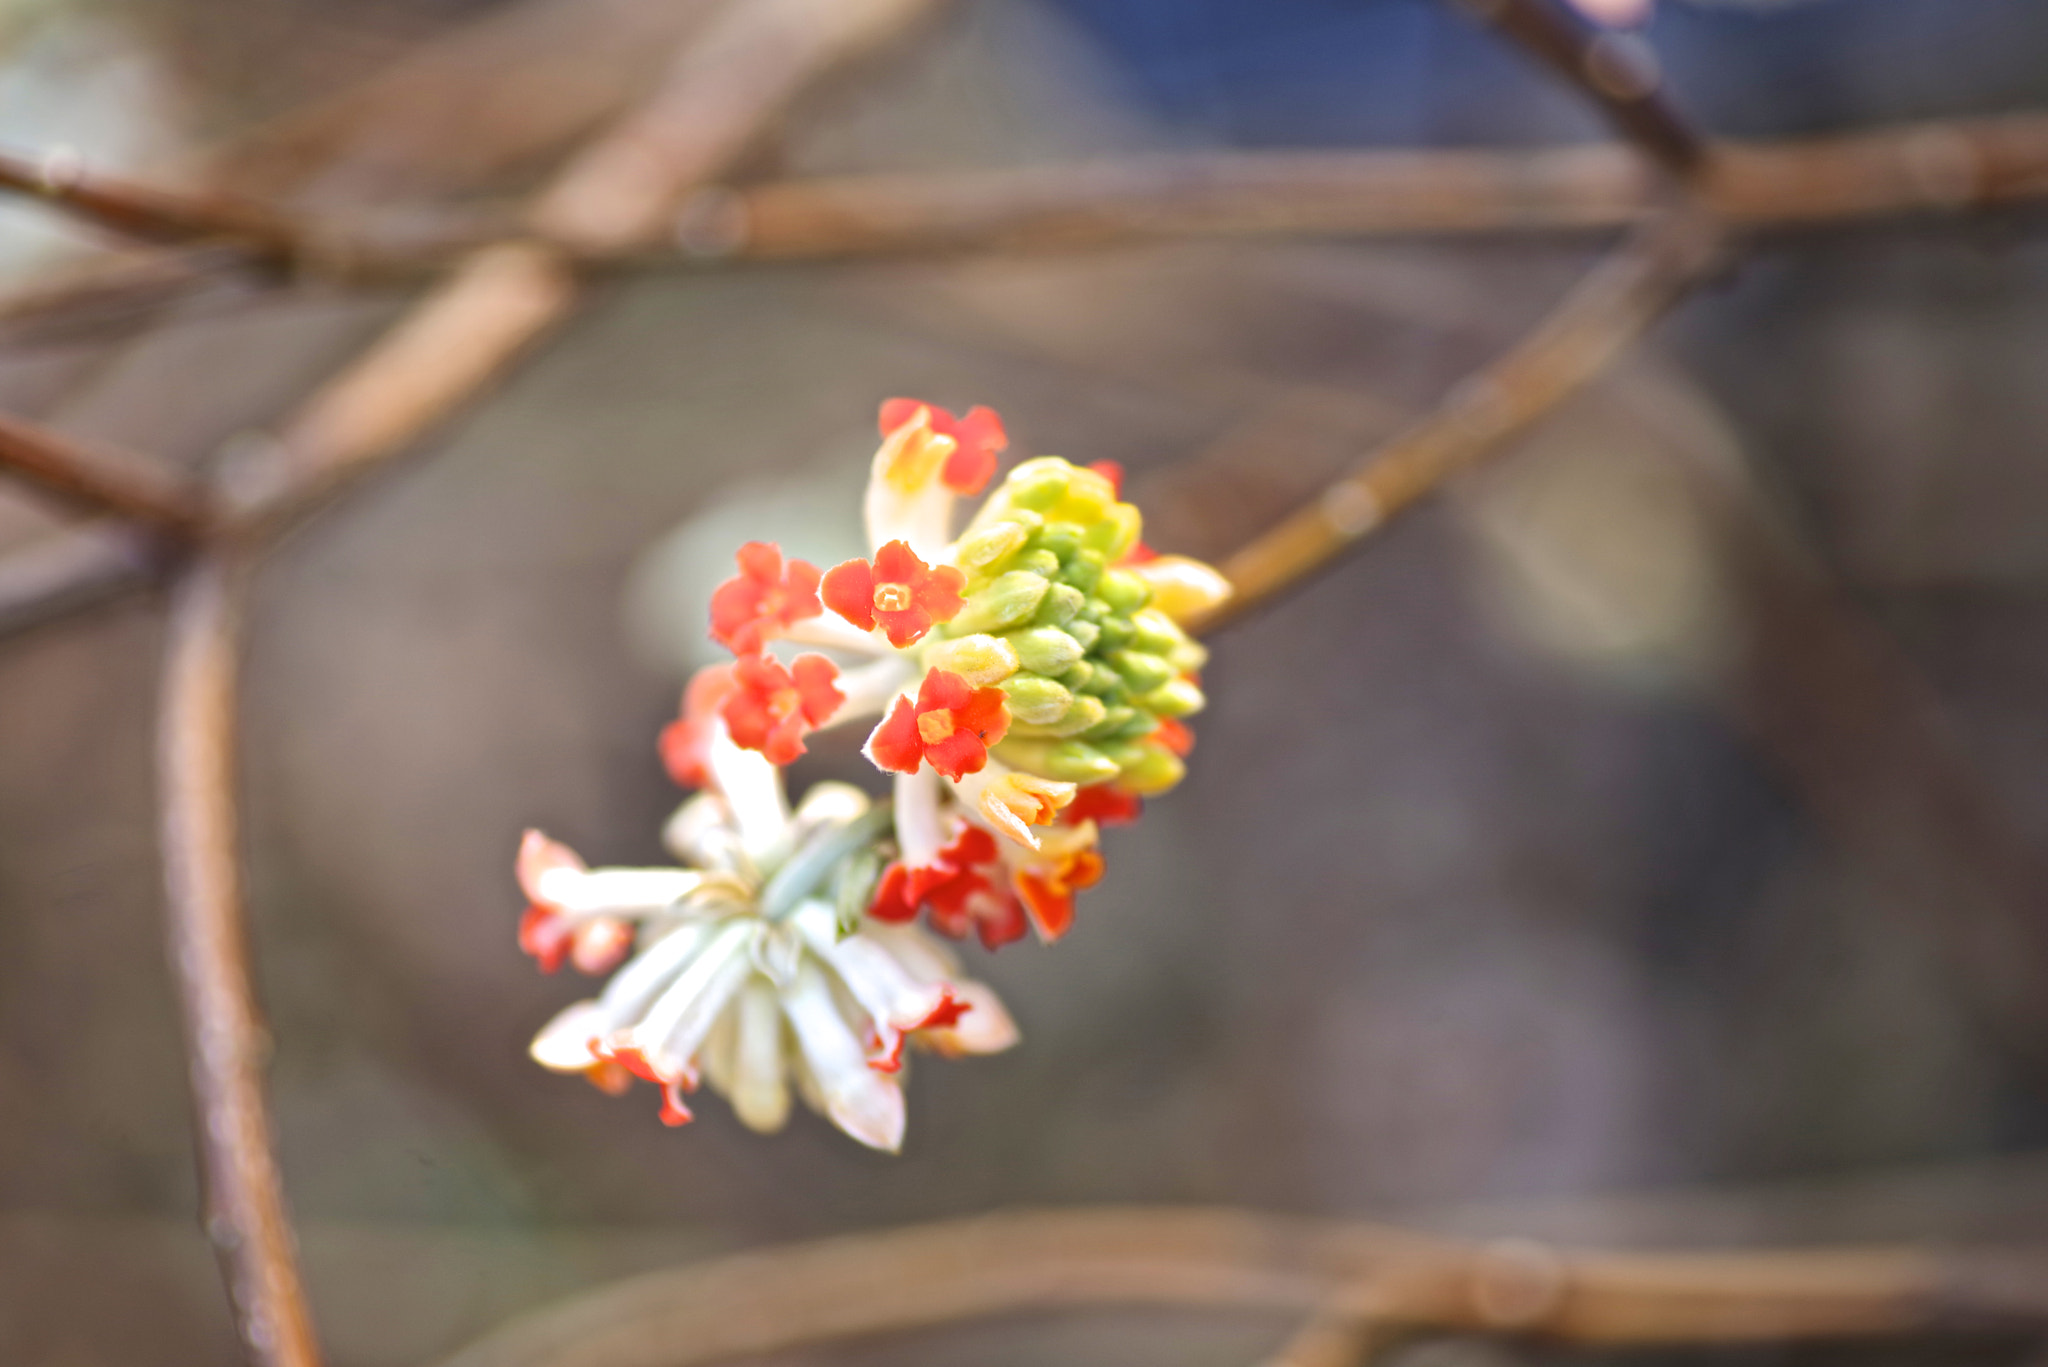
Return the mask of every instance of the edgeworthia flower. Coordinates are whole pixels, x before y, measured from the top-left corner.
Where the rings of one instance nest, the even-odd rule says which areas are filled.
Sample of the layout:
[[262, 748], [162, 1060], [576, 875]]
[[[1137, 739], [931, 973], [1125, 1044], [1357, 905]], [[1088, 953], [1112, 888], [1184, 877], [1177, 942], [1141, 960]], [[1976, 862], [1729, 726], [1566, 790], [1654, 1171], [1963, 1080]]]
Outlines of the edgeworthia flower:
[[[569, 849], [529, 831], [517, 867], [529, 901], [519, 943], [550, 972], [566, 960], [588, 974], [618, 970], [598, 998], [572, 1005], [542, 1030], [531, 1050], [540, 1063], [622, 1092], [638, 1077], [660, 1085], [668, 1124], [690, 1119], [684, 1096], [706, 1082], [754, 1129], [780, 1128], [795, 1092], [855, 1139], [893, 1152], [903, 1133], [902, 1067], [906, 1042], [946, 1055], [991, 1053], [1015, 1043], [1016, 1029], [1000, 1002], [914, 922], [995, 948], [1035, 930], [1049, 942], [1070, 928], [1075, 893], [1103, 876], [1098, 825], [1137, 818], [1144, 800], [1179, 783], [1193, 738], [1183, 721], [1205, 702], [1196, 677], [1206, 655], [1179, 624], [1227, 597], [1228, 584], [1208, 565], [1145, 548], [1138, 509], [1120, 499], [1120, 470], [1043, 457], [1019, 463], [954, 536], [954, 502], [989, 485], [1007, 438], [995, 413], [978, 407], [959, 419], [926, 403], [888, 401], [864, 507], [871, 554], [823, 572], [762, 542], [740, 548], [737, 574], [711, 597], [711, 632], [737, 659], [698, 672], [660, 746], [672, 777], [704, 792], [681, 807], [666, 834], [682, 868], [590, 869]], [[792, 814], [779, 770], [803, 754], [811, 731], [873, 718], [864, 753], [893, 779], [893, 800], [879, 805], [845, 784], [818, 784]], [[774, 643], [832, 652], [773, 654]]]
[[[784, 765], [805, 752], [804, 736], [818, 728], [877, 718], [864, 753], [895, 780], [893, 855], [867, 911], [871, 919], [905, 923], [926, 912], [934, 928], [957, 938], [972, 929], [991, 947], [1022, 937], [1028, 924], [1050, 942], [1071, 925], [1074, 893], [1102, 876], [1097, 824], [1136, 818], [1142, 801], [1179, 783], [1193, 738], [1182, 721], [1205, 704], [1196, 676], [1206, 654], [1179, 624], [1221, 602], [1230, 589], [1215, 569], [1185, 557], [1156, 555], [1140, 542], [1141, 514], [1120, 497], [1121, 471], [1107, 462], [1086, 469], [1049, 456], [1017, 464], [954, 536], [955, 500], [986, 488], [1007, 440], [1000, 418], [984, 407], [958, 418], [929, 404], [897, 398], [884, 404], [864, 512], [871, 555], [823, 571], [758, 541], [739, 550], [739, 573], [713, 595], [711, 633], [740, 658], [700, 674], [664, 744], [672, 772], [686, 784], [700, 779], [698, 748], [714, 721], [737, 743]], [[786, 664], [766, 651], [771, 641], [830, 652], [793, 654]]]
[[606, 1091], [624, 1092], [636, 1077], [658, 1084], [663, 1121], [679, 1126], [692, 1118], [684, 1097], [704, 1083], [729, 1100], [741, 1121], [758, 1131], [775, 1131], [788, 1119], [790, 1088], [847, 1134], [871, 1147], [896, 1152], [904, 1132], [903, 1068], [906, 1042], [946, 1055], [983, 1054], [1009, 1048], [1018, 1034], [1002, 1004], [984, 984], [962, 977], [947, 950], [917, 927], [877, 923], [860, 915], [877, 876], [876, 842], [889, 813], [846, 784], [819, 783], [792, 814], [776, 767], [720, 734], [706, 741], [707, 789], [679, 809], [664, 835], [683, 868], [587, 868], [572, 851], [537, 832], [527, 832], [518, 869], [530, 900], [521, 943], [550, 969], [566, 954], [587, 971], [602, 971], [632, 952], [598, 997], [570, 1005], [533, 1040], [532, 1057], [549, 1069], [583, 1074]]

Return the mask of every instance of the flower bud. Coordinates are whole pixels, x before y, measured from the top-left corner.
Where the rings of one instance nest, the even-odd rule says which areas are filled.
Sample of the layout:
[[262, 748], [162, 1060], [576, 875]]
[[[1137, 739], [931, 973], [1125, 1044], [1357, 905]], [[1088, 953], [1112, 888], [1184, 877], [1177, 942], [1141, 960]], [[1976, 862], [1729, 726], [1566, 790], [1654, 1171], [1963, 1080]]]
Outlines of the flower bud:
[[1133, 694], [1145, 694], [1175, 678], [1176, 672], [1168, 661], [1160, 655], [1132, 649], [1116, 650], [1108, 656], [1108, 662], [1123, 678]]
[[1023, 462], [1013, 469], [998, 493], [999, 497], [1009, 505], [1041, 513], [1061, 502], [1067, 495], [1070, 484], [1078, 471], [1066, 461], [1057, 457], [1041, 457]]
[[999, 761], [1012, 767], [1055, 780], [1085, 785], [1109, 780], [1118, 776], [1120, 767], [1097, 748], [1076, 740], [1006, 739], [991, 751]]
[[1200, 688], [1188, 680], [1176, 678], [1157, 688], [1144, 693], [1137, 700], [1140, 706], [1161, 717], [1174, 718], [1190, 715], [1201, 710], [1205, 705], [1205, 698]]
[[1166, 657], [1178, 673], [1186, 674], [1198, 672], [1208, 664], [1209, 651], [1197, 641], [1185, 639], [1168, 652]]
[[1052, 552], [1044, 549], [1032, 548], [1019, 553], [1011, 564], [1013, 569], [1029, 571], [1050, 578], [1056, 575], [1060, 567], [1059, 558]]
[[962, 677], [971, 687], [978, 688], [1002, 682], [1016, 673], [1020, 664], [1017, 652], [1008, 642], [986, 634], [974, 634], [951, 639], [937, 638], [924, 651], [922, 661], [927, 668], [944, 670]]
[[1166, 555], [1130, 567], [1130, 572], [1144, 581], [1152, 590], [1152, 605], [1178, 623], [1183, 623], [1218, 606], [1231, 596], [1233, 589], [1228, 580], [1211, 566], [1184, 556]]
[[1074, 695], [1059, 682], [1032, 673], [1016, 673], [1001, 683], [1014, 722], [1033, 725], [1055, 723], [1064, 717], [1074, 702]]
[[1080, 549], [1082, 542], [1081, 529], [1071, 523], [1051, 522], [1042, 527], [1032, 539], [1033, 549], [1042, 549], [1051, 553], [1061, 561], [1066, 561]]
[[1025, 622], [1036, 610], [1050, 586], [1044, 577], [1028, 571], [1009, 571], [967, 598], [961, 610], [948, 625], [951, 632], [957, 635], [999, 630]]
[[1104, 746], [1099, 752], [1119, 766], [1119, 784], [1142, 796], [1154, 796], [1175, 787], [1185, 775], [1185, 766], [1181, 758], [1163, 746], [1146, 741], [1127, 741]]
[[1132, 614], [1133, 634], [1130, 645], [1134, 649], [1164, 656], [1188, 638], [1167, 616], [1155, 609], [1146, 608]]
[[1012, 647], [1022, 667], [1032, 672], [1050, 677], [1062, 675], [1082, 660], [1086, 650], [1074, 637], [1055, 626], [1039, 626], [1008, 633], [1004, 638]]
[[1146, 606], [1151, 597], [1151, 588], [1144, 580], [1128, 569], [1116, 568], [1105, 571], [1095, 590], [1095, 596], [1101, 599], [1111, 611], [1119, 615], [1127, 616]]
[[1071, 696], [1072, 700], [1066, 712], [1054, 722], [1031, 724], [1013, 722], [1009, 735], [1025, 738], [1049, 738], [1058, 739], [1076, 736], [1090, 730], [1103, 722], [1108, 712], [1099, 698], [1084, 694]]
[[1142, 534], [1142, 516], [1134, 504], [1112, 503], [1100, 519], [1088, 527], [1083, 537], [1083, 545], [1102, 553], [1106, 562], [1113, 563], [1122, 559], [1136, 545]]
[[[1082, 734], [1080, 738], [1091, 743], [1122, 738], [1126, 735], [1126, 728], [1132, 726], [1139, 714], [1136, 708], [1124, 703], [1105, 705], [1103, 719]], [[1148, 716], [1145, 732], [1149, 733], [1154, 724]]]
[[1065, 624], [1064, 629], [1082, 645], [1084, 649], [1092, 649], [1100, 638], [1101, 628], [1094, 622], [1084, 617], [1077, 617]]
[[1033, 617], [1033, 625], [1060, 627], [1072, 622], [1086, 602], [1085, 597], [1080, 591], [1062, 583], [1053, 582]]
[[988, 572], [1022, 548], [1030, 537], [1038, 521], [1034, 514], [1021, 513], [1008, 520], [995, 522], [961, 538], [955, 549], [955, 558], [960, 568], [970, 574]]
[[1086, 548], [1081, 548], [1064, 557], [1061, 570], [1057, 577], [1063, 582], [1078, 588], [1085, 594], [1095, 590], [1103, 574], [1106, 562], [1101, 552]]

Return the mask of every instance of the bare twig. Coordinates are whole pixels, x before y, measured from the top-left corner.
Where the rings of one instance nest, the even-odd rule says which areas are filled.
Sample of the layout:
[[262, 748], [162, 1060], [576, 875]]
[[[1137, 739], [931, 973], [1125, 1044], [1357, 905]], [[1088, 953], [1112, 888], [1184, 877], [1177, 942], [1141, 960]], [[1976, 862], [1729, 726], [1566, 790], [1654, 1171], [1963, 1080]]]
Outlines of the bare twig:
[[[737, 6], [700, 42], [720, 56], [716, 63], [684, 52], [656, 96], [569, 162], [536, 201], [534, 222], [554, 234], [599, 244], [631, 240], [649, 231], [681, 195], [726, 170], [804, 87], [898, 30], [937, 0], [774, 0]], [[399, 452], [480, 392], [511, 360], [568, 314], [577, 296], [569, 260], [549, 247], [513, 243], [483, 248], [337, 380], [311, 397], [280, 430], [278, 466], [257, 476], [246, 514], [275, 526], [311, 505], [339, 481]], [[701, 128], [670, 128], [669, 120], [695, 120]]]
[[1622, 349], [1706, 274], [1718, 258], [1718, 233], [1691, 215], [1678, 214], [1652, 227], [1598, 268], [1522, 343], [1452, 391], [1437, 409], [1393, 438], [1350, 474], [1330, 485], [1315, 502], [1237, 551], [1221, 567], [1237, 591], [1219, 612], [1197, 624], [1208, 631], [1302, 582], [1464, 466], [1498, 449], [1601, 371]]
[[1598, 28], [1561, 0], [1457, 0], [1466, 9], [1493, 26], [1595, 102], [1611, 122], [1628, 139], [1665, 168], [1683, 178], [1696, 173], [1707, 160], [1707, 146], [1668, 101], [1660, 68], [1650, 47], [1635, 35]]
[[59, 151], [34, 159], [0, 151], [0, 189], [36, 197], [86, 222], [122, 237], [164, 245], [228, 242], [235, 244], [252, 259], [276, 266], [286, 265], [301, 253], [301, 234], [280, 216], [257, 206], [220, 195], [174, 193], [88, 173], [76, 156]]
[[176, 536], [189, 535], [197, 529], [203, 513], [198, 500], [175, 480], [132, 458], [118, 459], [22, 419], [0, 414], [0, 468], [31, 482], [67, 502], [94, 511], [109, 512], [144, 523]]
[[[1512, 151], [1216, 152], [965, 173], [842, 176], [707, 190], [681, 210], [682, 252], [693, 258], [781, 260], [940, 250], [1073, 248], [1187, 235], [1416, 235], [1602, 232], [1639, 223], [1658, 212], [1658, 188], [1638, 158], [1613, 146]], [[1733, 225], [1753, 229], [1813, 228], [1906, 214], [1965, 212], [2048, 199], [2048, 114], [1932, 122], [1808, 140], [1720, 144], [1697, 189], [1703, 204]]]
[[2039, 1255], [1948, 1259], [1906, 1250], [1630, 1255], [1568, 1254], [1521, 1241], [1474, 1245], [1371, 1226], [1226, 1212], [1110, 1209], [1002, 1215], [840, 1239], [653, 1273], [579, 1296], [517, 1320], [447, 1360], [443, 1367], [688, 1367], [848, 1338], [941, 1325], [988, 1315], [1047, 1308], [1160, 1306], [1308, 1312], [1345, 1295], [1370, 1297], [1387, 1326], [1537, 1335], [1580, 1344], [1753, 1343], [2003, 1325], [2036, 1328], [2048, 1322]]
[[206, 1204], [205, 1226], [221, 1261], [245, 1352], [255, 1367], [317, 1367], [319, 1359], [285, 1206], [261, 1076], [269, 1045], [256, 1007], [246, 937], [235, 790], [235, 666], [243, 590], [249, 563], [237, 548], [222, 545], [205, 551], [176, 581], [168, 632], [158, 727], [160, 797], [171, 960], [183, 1006]]
[[0, 633], [12, 633], [122, 594], [153, 579], [167, 559], [162, 541], [131, 525], [112, 520], [100, 523], [68, 527], [0, 556]]

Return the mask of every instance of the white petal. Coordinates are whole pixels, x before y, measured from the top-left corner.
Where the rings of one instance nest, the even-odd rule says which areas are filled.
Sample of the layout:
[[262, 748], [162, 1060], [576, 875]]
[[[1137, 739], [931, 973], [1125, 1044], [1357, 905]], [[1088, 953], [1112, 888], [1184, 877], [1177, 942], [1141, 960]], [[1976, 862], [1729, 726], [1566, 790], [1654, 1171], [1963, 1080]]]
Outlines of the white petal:
[[787, 857], [790, 847], [790, 819], [780, 770], [757, 751], [740, 749], [719, 725], [708, 748], [711, 776], [733, 813], [742, 848], [757, 870], [773, 867]]
[[691, 870], [671, 868], [631, 868], [609, 867], [589, 871], [557, 866], [540, 874], [536, 881], [540, 901], [566, 915], [582, 917], [596, 915], [639, 916], [665, 910], [699, 886], [703, 876]]
[[1007, 1050], [1019, 1041], [1020, 1033], [1014, 1021], [991, 987], [977, 980], [960, 980], [953, 984], [956, 996], [970, 1007], [953, 1027], [937, 1033], [944, 1037], [939, 1043], [969, 1054], [989, 1054]]
[[820, 730], [846, 723], [879, 717], [892, 706], [894, 698], [922, 677], [915, 662], [906, 654], [900, 655], [892, 650], [889, 658], [880, 659], [843, 671], [835, 682], [846, 700]]
[[601, 1009], [601, 1038], [635, 1025], [657, 997], [669, 985], [712, 934], [708, 926], [693, 923], [674, 930], [643, 948], [607, 984], [598, 1002]]
[[602, 1014], [596, 1001], [587, 1000], [574, 1003], [560, 1012], [539, 1031], [530, 1045], [530, 1056], [543, 1067], [562, 1072], [581, 1072], [599, 1061], [590, 1049], [590, 1041], [603, 1035]]
[[839, 1009], [823, 971], [815, 963], [806, 962], [793, 988], [783, 994], [782, 1004], [827, 1117], [850, 1136], [871, 1147], [893, 1152], [900, 1148], [904, 1125], [903, 1099], [895, 1080], [868, 1067], [865, 1050]]
[[815, 832], [848, 824], [866, 813], [873, 803], [867, 794], [851, 784], [827, 780], [813, 785], [798, 805], [794, 819], [798, 843]]
[[932, 864], [946, 843], [939, 805], [943, 779], [927, 766], [921, 765], [916, 773], [896, 776], [894, 784], [894, 820], [901, 859], [908, 865], [918, 867]]
[[692, 1072], [694, 1055], [734, 993], [754, 971], [749, 951], [761, 927], [758, 921], [739, 920], [720, 927], [710, 941], [629, 1033], [629, 1040], [664, 1077], [680, 1077]]
[[734, 871], [738, 840], [737, 824], [729, 806], [718, 793], [706, 791], [693, 796], [678, 807], [663, 828], [663, 844], [682, 862], [695, 868]]
[[793, 644], [864, 657], [896, 654], [895, 649], [879, 632], [864, 631], [827, 608], [818, 616], [796, 621], [784, 629], [783, 638]]
[[759, 1132], [775, 1132], [785, 1125], [790, 1104], [784, 1076], [782, 1009], [777, 994], [764, 983], [756, 982], [745, 987], [730, 1017], [736, 1034], [729, 1094], [735, 1113], [744, 1124]]

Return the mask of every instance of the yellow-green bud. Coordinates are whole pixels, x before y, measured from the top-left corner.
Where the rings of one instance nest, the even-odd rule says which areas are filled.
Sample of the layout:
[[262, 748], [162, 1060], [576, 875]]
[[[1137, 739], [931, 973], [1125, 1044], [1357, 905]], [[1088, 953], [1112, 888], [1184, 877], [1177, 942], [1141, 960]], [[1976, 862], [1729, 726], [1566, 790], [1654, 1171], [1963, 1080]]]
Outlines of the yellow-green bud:
[[1001, 682], [1016, 673], [1019, 667], [1018, 653], [1008, 642], [986, 634], [974, 634], [951, 639], [934, 637], [923, 653], [922, 660], [926, 667], [940, 669], [959, 675], [973, 687], [984, 687]]
[[1057, 627], [1045, 626], [1009, 632], [1004, 638], [1014, 650], [1022, 667], [1032, 672], [1050, 677], [1063, 675], [1081, 661], [1086, 651], [1076, 639]]
[[1051, 579], [1060, 569], [1060, 560], [1053, 552], [1035, 548], [1026, 550], [1017, 555], [1012, 568], [1031, 571]]
[[1014, 722], [1039, 725], [1056, 723], [1068, 713], [1075, 701], [1074, 695], [1060, 683], [1033, 673], [1017, 673], [1002, 682], [1001, 687], [1006, 696], [1007, 705]]
[[1066, 497], [1069, 486], [1077, 472], [1069, 463], [1058, 457], [1039, 457], [1022, 463], [1013, 469], [998, 494], [1009, 504], [1036, 512], [1042, 513]]
[[1001, 763], [1056, 781], [1089, 784], [1107, 781], [1118, 776], [1120, 767], [1096, 748], [1078, 740], [1006, 739], [994, 748], [992, 753]]
[[1155, 609], [1144, 609], [1132, 614], [1131, 620], [1134, 630], [1130, 645], [1134, 649], [1166, 656], [1187, 637], [1169, 618]]
[[1121, 615], [1129, 615], [1144, 607], [1149, 601], [1152, 588], [1141, 578], [1125, 569], [1109, 569], [1104, 572], [1094, 592], [1113, 612]]
[[1083, 548], [1064, 558], [1059, 578], [1086, 593], [1092, 593], [1096, 588], [1106, 567], [1104, 559], [1099, 551]]
[[1124, 649], [1115, 651], [1108, 656], [1108, 661], [1122, 676], [1134, 694], [1143, 694], [1159, 687], [1175, 677], [1176, 672], [1164, 657], [1138, 650]]
[[[970, 574], [988, 572], [1023, 547], [1034, 529], [1019, 518], [996, 522], [961, 538], [955, 552], [958, 567]], [[1033, 524], [1037, 522], [1035, 515], [1024, 514]]]
[[[1126, 704], [1105, 706], [1103, 719], [1080, 737], [1092, 743], [1121, 738], [1126, 727], [1132, 724], [1138, 713], [1136, 709]], [[1149, 733], [1153, 725], [1148, 717], [1145, 730]]]
[[1083, 545], [1101, 552], [1107, 562], [1113, 563], [1123, 558], [1138, 542], [1142, 534], [1142, 517], [1136, 506], [1126, 503], [1114, 503], [1105, 512], [1102, 518], [1089, 526], [1084, 534]]
[[1027, 723], [1014, 721], [1008, 735], [1023, 738], [1065, 738], [1079, 735], [1094, 728], [1104, 721], [1108, 711], [1099, 698], [1085, 695], [1072, 696], [1071, 705], [1058, 720], [1048, 723]]
[[1182, 641], [1167, 653], [1167, 658], [1178, 673], [1197, 673], [1206, 666], [1210, 654], [1204, 646], [1190, 638]]
[[1033, 618], [1033, 624], [1041, 626], [1064, 626], [1073, 620], [1085, 603], [1085, 597], [1080, 591], [1062, 583], [1053, 582]]
[[1181, 758], [1161, 745], [1142, 741], [1127, 741], [1104, 746], [1100, 752], [1118, 763], [1120, 783], [1141, 796], [1152, 796], [1165, 792], [1178, 784], [1185, 775], [1185, 766]]
[[949, 632], [955, 636], [1003, 629], [1028, 620], [1043, 599], [1050, 585], [1044, 577], [1028, 571], [1009, 571], [968, 597], [960, 612], [948, 625]]
[[1175, 718], [1190, 715], [1201, 710], [1205, 705], [1205, 698], [1200, 688], [1187, 679], [1176, 678], [1139, 696], [1137, 700], [1140, 706], [1162, 717]]
[[1087, 649], [1092, 648], [1100, 638], [1101, 628], [1094, 622], [1082, 617], [1078, 617], [1065, 624], [1064, 629]]
[[1033, 538], [1033, 548], [1047, 550], [1063, 562], [1078, 551], [1082, 542], [1081, 528], [1070, 523], [1060, 522], [1047, 522]]

